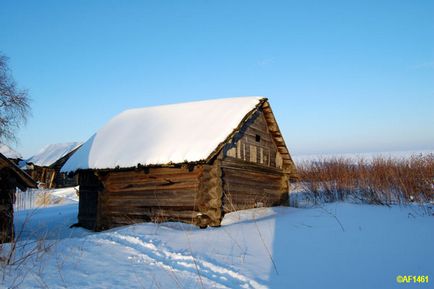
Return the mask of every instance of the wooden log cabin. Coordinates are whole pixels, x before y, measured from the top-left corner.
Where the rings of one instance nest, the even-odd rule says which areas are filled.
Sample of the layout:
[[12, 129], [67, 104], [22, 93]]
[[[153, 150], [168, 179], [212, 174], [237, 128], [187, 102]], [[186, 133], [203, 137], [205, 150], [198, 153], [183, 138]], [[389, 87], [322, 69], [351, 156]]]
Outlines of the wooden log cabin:
[[78, 183], [78, 178], [75, 176], [60, 172], [61, 168], [65, 163], [82, 144], [78, 142], [70, 142], [68, 143], [64, 143], [52, 144], [45, 147], [38, 153], [27, 160], [26, 161], [26, 172], [35, 180], [39, 183], [40, 187], [51, 189], [52, 188], [58, 188], [76, 186]]
[[14, 226], [13, 222], [14, 216], [13, 206], [15, 199], [16, 187], [23, 191], [24, 191], [28, 188], [36, 188], [36, 182], [28, 175], [20, 169], [10, 160], [2, 154], [0, 152], [0, 243], [4, 243], [11, 242], [14, 237]]
[[238, 98], [204, 101], [128, 110], [117, 116], [87, 141], [65, 164], [61, 171], [78, 173], [80, 187], [78, 220], [80, 225], [86, 228], [99, 231], [118, 226], [140, 222], [180, 221], [194, 224], [204, 228], [208, 226], [219, 226], [225, 213], [244, 209], [269, 206], [288, 205], [289, 181], [296, 179], [296, 169], [267, 99], [262, 97], [242, 97]]

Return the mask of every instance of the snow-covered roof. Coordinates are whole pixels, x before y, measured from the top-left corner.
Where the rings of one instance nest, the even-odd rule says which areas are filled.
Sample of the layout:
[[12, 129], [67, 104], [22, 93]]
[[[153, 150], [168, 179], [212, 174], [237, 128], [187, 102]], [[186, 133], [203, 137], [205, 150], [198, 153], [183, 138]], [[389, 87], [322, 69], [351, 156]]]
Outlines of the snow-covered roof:
[[22, 155], [14, 150], [8, 146], [4, 144], [0, 144], [0, 153], [4, 155], [6, 157], [10, 159], [21, 159], [22, 157]]
[[38, 166], [49, 166], [53, 164], [57, 161], [71, 152], [81, 145], [81, 142], [70, 142], [66, 143], [51, 144], [41, 149], [37, 154], [26, 160], [27, 163], [32, 163]]
[[133, 109], [125, 111], [116, 116], [112, 119], [77, 150], [61, 169], [63, 171], [74, 171], [78, 169], [107, 169], [119, 167], [124, 168], [134, 167], [138, 165], [162, 165], [172, 163], [194, 162], [206, 160], [218, 147], [240, 124], [249, 112], [253, 111], [265, 97], [240, 97], [235, 98], [211, 100]]

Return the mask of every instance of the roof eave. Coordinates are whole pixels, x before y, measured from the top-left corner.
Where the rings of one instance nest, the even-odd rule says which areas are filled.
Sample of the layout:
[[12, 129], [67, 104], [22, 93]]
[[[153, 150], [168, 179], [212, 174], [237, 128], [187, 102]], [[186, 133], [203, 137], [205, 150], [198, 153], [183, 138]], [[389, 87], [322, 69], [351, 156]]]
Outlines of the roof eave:
[[22, 170], [14, 163], [7, 158], [2, 154], [0, 154], [0, 158], [1, 160], [6, 162], [10, 169], [16, 174], [19, 179], [18, 182], [18, 186], [21, 190], [25, 191], [28, 188], [37, 188], [37, 184], [27, 173]]

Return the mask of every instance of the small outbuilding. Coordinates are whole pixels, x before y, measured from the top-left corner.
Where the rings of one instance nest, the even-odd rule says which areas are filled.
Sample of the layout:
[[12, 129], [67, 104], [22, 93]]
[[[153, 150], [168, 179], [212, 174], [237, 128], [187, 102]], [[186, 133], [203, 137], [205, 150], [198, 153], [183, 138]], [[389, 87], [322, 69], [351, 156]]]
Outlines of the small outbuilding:
[[86, 142], [62, 167], [62, 172], [78, 172], [80, 189], [78, 221], [81, 226], [94, 230], [103, 230], [117, 226], [147, 221], [180, 221], [195, 224], [201, 227], [219, 226], [225, 213], [244, 209], [267, 206], [288, 205], [289, 181], [296, 179], [296, 169], [267, 99], [263, 97], [243, 97], [239, 98], [211, 100], [127, 110], [112, 119]]
[[60, 172], [60, 169], [71, 156], [83, 143], [78, 142], [70, 142], [64, 143], [51, 144], [40, 150], [37, 154], [26, 160], [25, 171], [35, 180], [39, 183], [41, 187], [48, 188], [58, 188], [76, 186], [78, 183], [77, 177]]
[[11, 242], [14, 237], [14, 228], [13, 221], [14, 215], [13, 206], [15, 199], [16, 187], [23, 191], [24, 191], [28, 188], [36, 188], [36, 182], [27, 174], [19, 168], [10, 160], [2, 154], [0, 152], [0, 243], [4, 243]]

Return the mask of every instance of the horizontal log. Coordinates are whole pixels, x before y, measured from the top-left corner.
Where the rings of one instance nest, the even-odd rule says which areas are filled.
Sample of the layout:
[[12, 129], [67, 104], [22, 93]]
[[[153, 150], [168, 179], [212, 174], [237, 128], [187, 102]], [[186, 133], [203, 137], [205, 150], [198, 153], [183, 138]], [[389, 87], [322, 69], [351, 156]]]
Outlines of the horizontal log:
[[259, 188], [266, 187], [264, 188], [273, 187], [280, 188], [285, 184], [283, 181], [283, 177], [281, 178], [272, 178], [265, 176], [250, 176], [252, 177], [244, 176], [239, 176], [232, 174], [225, 174], [223, 178], [224, 183], [230, 185], [236, 185], [252, 187], [261, 187]]
[[132, 198], [116, 199], [112, 199], [107, 200], [103, 205], [104, 209], [109, 208], [119, 208], [125, 211], [127, 211], [131, 208], [156, 207], [175, 207], [194, 206], [196, 201], [194, 198], [176, 199], [165, 198], [163, 199], [155, 199], [151, 198], [145, 199], [136, 199]]
[[176, 198], [182, 198], [188, 196], [193, 196], [197, 194], [197, 190], [189, 189], [177, 189], [175, 190], [134, 190], [126, 191], [128, 190], [122, 191], [104, 191], [103, 197], [108, 198], [122, 198], [126, 197], [149, 198], [159, 197]]
[[288, 193], [282, 193], [276, 192], [269, 194], [248, 194], [248, 193], [232, 191], [233, 192], [226, 192], [226, 194], [224, 194], [224, 196], [223, 200], [243, 200], [247, 201], [254, 200], [279, 200], [287, 194]]
[[267, 188], [263, 187], [259, 188], [245, 186], [239, 185], [232, 185], [226, 186], [225, 184], [224, 190], [226, 193], [235, 195], [239, 194], [252, 195], [250, 196], [257, 195], [277, 195], [285, 193], [289, 193], [288, 192], [283, 190], [283, 189], [275, 187], [273, 188]]
[[227, 178], [246, 179], [268, 180], [271, 182], [278, 181], [284, 178], [283, 170], [279, 172], [273, 171], [270, 172], [266, 170], [259, 170], [255, 171], [253, 170], [249, 170], [236, 167], [225, 167], [222, 169], [223, 173], [223, 178]]
[[265, 199], [261, 198], [253, 199], [238, 199], [235, 198], [231, 199], [224, 199], [223, 202], [223, 206], [230, 207], [236, 207], [242, 205], [246, 205], [248, 204], [252, 206], [250, 207], [255, 207], [260, 204], [260, 205], [264, 207], [268, 207], [277, 205], [281, 205], [282, 203], [281, 199]]
[[143, 170], [142, 171], [136, 170], [128, 171], [110, 172], [103, 178], [114, 180], [121, 180], [126, 177], [128, 178], [133, 177], [137, 178], [146, 177], [167, 178], [171, 178], [179, 176], [193, 176], [191, 177], [197, 176], [203, 171], [202, 167], [199, 169], [197, 168], [191, 171], [186, 168], [151, 168], [147, 171]]
[[132, 187], [141, 187], [139, 186], [148, 187], [167, 187], [179, 185], [193, 185], [199, 183], [199, 178], [177, 179], [146, 179], [133, 178], [129, 179], [126, 179], [121, 182], [114, 182], [108, 181], [104, 182], [104, 187], [108, 187], [117, 189], [118, 188], [120, 189]]
[[259, 194], [250, 193], [252, 192], [234, 191], [228, 191], [223, 195], [227, 198], [249, 199], [256, 199], [260, 198], [265, 199], [279, 199], [286, 194], [288, 193], [286, 192], [282, 192], [276, 191], [268, 193], [263, 194], [257, 193]]
[[276, 168], [268, 166], [247, 162], [240, 160], [228, 157], [227, 156], [223, 162], [222, 160], [222, 166], [223, 170], [228, 169], [237, 170], [241, 170], [247, 173], [263, 173], [273, 175], [279, 175], [283, 174], [283, 170]]
[[278, 168], [262, 165], [257, 169], [255, 170], [251, 167], [247, 166], [244, 168], [237, 166], [226, 166], [222, 168], [223, 174], [225, 176], [233, 176], [239, 178], [243, 178], [243, 176], [246, 178], [256, 178], [254, 177], [263, 178], [268, 178], [271, 180], [278, 180], [284, 176], [283, 170]]
[[156, 210], [151, 212], [144, 212], [140, 214], [139, 213], [135, 214], [126, 214], [121, 212], [117, 213], [110, 214], [106, 219], [115, 221], [121, 219], [127, 220], [142, 219], [147, 219], [157, 217], [163, 217], [173, 219], [192, 219], [196, 218], [199, 212], [191, 210], [185, 210], [181, 211], [173, 210]]
[[122, 183], [128, 181], [150, 181], [163, 182], [169, 180], [193, 180], [198, 178], [200, 174], [185, 173], [179, 174], [156, 175], [146, 174], [140, 173], [142, 174], [129, 174], [125, 173], [124, 175], [115, 177], [109, 176], [105, 178], [104, 179], [104, 183]]
[[226, 168], [224, 169], [223, 170], [223, 179], [226, 180], [247, 180], [245, 181], [253, 180], [257, 180], [255, 181], [260, 182], [273, 183], [280, 182], [284, 179], [284, 175], [282, 174], [270, 174], [259, 172], [248, 171], [244, 171], [241, 169], [231, 169]]
[[130, 180], [120, 183], [116, 183], [104, 182], [104, 187], [107, 189], [112, 191], [129, 189], [144, 188], [165, 188], [172, 189], [189, 187], [193, 187], [199, 185], [199, 179], [174, 180], [166, 180], [162, 181], [150, 180], [142, 180], [134, 179]]
[[154, 215], [163, 211], [166, 212], [171, 212], [176, 213], [174, 212], [194, 211], [196, 207], [189, 205], [185, 205], [183, 206], [165, 206], [157, 207], [153, 206], [151, 207], [147, 206], [137, 207], [132, 207], [127, 210], [120, 209], [122, 208], [109, 206], [104, 208], [104, 216], [125, 215]]

